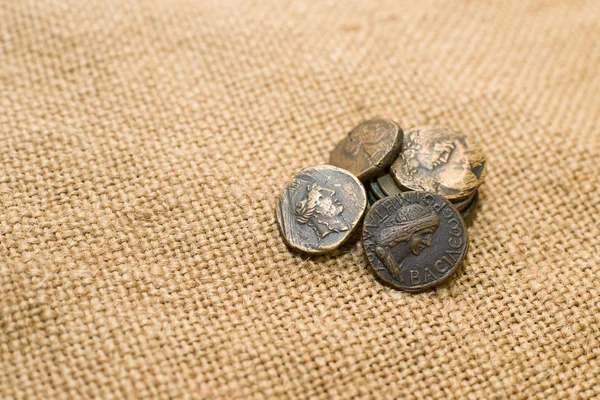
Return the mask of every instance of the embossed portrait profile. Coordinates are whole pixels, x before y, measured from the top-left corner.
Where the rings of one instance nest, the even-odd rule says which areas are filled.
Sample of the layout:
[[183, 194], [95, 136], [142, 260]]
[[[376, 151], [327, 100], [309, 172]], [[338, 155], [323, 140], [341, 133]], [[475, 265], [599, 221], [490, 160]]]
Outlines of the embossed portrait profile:
[[364, 157], [369, 160], [377, 159], [383, 156], [388, 150], [385, 146], [381, 146], [380, 143], [387, 139], [390, 129], [384, 124], [366, 123], [358, 126], [349, 133], [344, 146], [344, 151], [348, 154], [355, 157], [360, 156]]
[[[440, 217], [435, 212], [420, 204], [416, 203], [399, 209], [395, 213], [387, 219], [378, 231], [378, 233], [373, 239], [375, 246], [375, 253], [377, 257], [395, 279], [401, 282], [403, 281], [401, 272], [405, 261], [408, 256], [413, 255], [418, 256], [427, 248], [431, 246], [433, 234], [439, 226], [440, 222]], [[405, 245], [400, 249], [396, 248], [401, 245]]]
[[296, 218], [296, 222], [300, 224], [305, 224], [311, 227], [319, 239], [323, 239], [328, 235], [334, 232], [343, 232], [350, 229], [349, 223], [343, 219], [344, 206], [338, 198], [335, 189], [313, 181], [308, 175], [301, 178], [297, 177], [292, 188], [295, 193], [293, 196], [294, 214]]
[[459, 198], [471, 194], [481, 183], [485, 176], [485, 157], [479, 148], [469, 147], [467, 137], [442, 127], [426, 127], [409, 131], [405, 135], [402, 153], [393, 167], [394, 176], [400, 184], [410, 189], [431, 191], [445, 196], [449, 198]]

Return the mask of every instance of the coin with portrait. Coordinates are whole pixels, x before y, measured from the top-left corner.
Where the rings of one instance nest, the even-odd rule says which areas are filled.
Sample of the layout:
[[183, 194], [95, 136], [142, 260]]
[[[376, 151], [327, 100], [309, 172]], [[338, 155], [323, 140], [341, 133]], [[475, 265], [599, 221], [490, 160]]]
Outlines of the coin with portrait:
[[411, 190], [429, 191], [445, 197], [450, 200], [455, 201], [463, 200], [472, 195], [483, 181], [486, 173], [486, 160], [481, 149], [472, 143], [467, 136], [443, 127], [434, 126], [412, 129], [404, 134], [402, 152], [391, 168], [391, 173], [397, 184], [401, 187]]
[[465, 257], [468, 247], [468, 235], [466, 226], [460, 214], [447, 199], [429, 192], [414, 191], [387, 197], [375, 203], [366, 214], [363, 226], [363, 245], [368, 259], [371, 272], [380, 280], [394, 288], [411, 292], [418, 292], [435, 287], [448, 280], [455, 273]]
[[366, 182], [380, 174], [392, 164], [399, 154], [402, 144], [403, 132], [399, 125], [390, 120], [378, 119], [364, 122], [352, 129], [345, 138], [338, 143], [330, 155], [330, 164], [343, 168], [357, 176], [361, 181]]
[[367, 203], [367, 197], [365, 189], [359, 180], [349, 172], [337, 167], [328, 165], [321, 165], [302, 169], [286, 187], [278, 200], [276, 208], [276, 216], [280, 232], [286, 244], [293, 249], [310, 254], [322, 254], [335, 249], [342, 245], [356, 229], [364, 214]]

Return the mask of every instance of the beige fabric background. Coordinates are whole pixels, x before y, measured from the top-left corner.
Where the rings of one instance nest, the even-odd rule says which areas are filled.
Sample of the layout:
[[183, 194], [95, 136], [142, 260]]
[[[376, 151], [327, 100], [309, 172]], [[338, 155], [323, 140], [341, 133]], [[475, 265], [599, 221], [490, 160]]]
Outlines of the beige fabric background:
[[[298, 1], [4, 1], [0, 2], [0, 398], [102, 398], [568, 398], [600, 396], [600, 121], [600, 3], [596, 1]], [[406, 129], [420, 124], [441, 124], [468, 132], [487, 152], [489, 168], [464, 270], [449, 286], [414, 296], [383, 287], [368, 273], [365, 255], [357, 242], [329, 257], [304, 258], [290, 253], [278, 236], [273, 213], [276, 196], [299, 168], [326, 162], [333, 145], [361, 120], [377, 116], [395, 119]]]

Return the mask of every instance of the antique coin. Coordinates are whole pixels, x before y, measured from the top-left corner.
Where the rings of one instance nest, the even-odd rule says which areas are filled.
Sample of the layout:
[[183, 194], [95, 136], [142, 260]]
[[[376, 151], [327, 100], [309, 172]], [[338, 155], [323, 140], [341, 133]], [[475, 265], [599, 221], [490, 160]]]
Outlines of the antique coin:
[[367, 190], [367, 194], [368, 204], [369, 206], [372, 205], [378, 200], [373, 193], [369, 190]]
[[361, 181], [366, 182], [389, 167], [397, 157], [401, 148], [403, 137], [402, 129], [394, 122], [390, 120], [380, 119], [364, 122], [352, 129], [344, 139], [339, 142], [331, 153], [329, 163], [347, 170], [357, 176]]
[[376, 181], [374, 181], [369, 184], [369, 190], [373, 193], [374, 197], [378, 200], [388, 196], [382, 191], [382, 190], [379, 186]]
[[471, 201], [462, 211], [461, 209], [461, 214], [465, 223], [469, 226], [472, 224], [476, 214], [476, 212], [478, 201], [478, 193], [477, 191], [471, 200]]
[[363, 244], [370, 266], [370, 270], [378, 279], [395, 288], [411, 292], [417, 292], [437, 286], [449, 279], [463, 261], [468, 249], [468, 232], [462, 217], [447, 199], [433, 193], [414, 191], [387, 197], [374, 204], [366, 214], [363, 227]]
[[391, 168], [391, 173], [398, 186], [413, 190], [419, 190], [432, 192], [440, 195], [452, 201], [464, 200], [474, 193], [485, 178], [486, 170], [486, 160], [481, 150], [472, 143], [466, 136], [443, 127], [423, 127], [410, 130], [404, 135], [402, 152]]
[[394, 180], [390, 174], [386, 174], [376, 179], [379, 186], [382, 190], [385, 195], [389, 196], [397, 194], [402, 193], [402, 191], [396, 184]]
[[457, 210], [461, 212], [467, 208], [471, 203], [475, 197], [477, 192], [477, 191], [471, 195], [464, 200], [462, 200], [458, 202], [452, 202], [454, 206]]
[[328, 165], [322, 165], [302, 169], [287, 186], [278, 200], [276, 211], [276, 215], [281, 235], [288, 246], [296, 250], [311, 254], [322, 254], [337, 248], [345, 242], [356, 229], [364, 214], [367, 203], [366, 191], [361, 183], [355, 176], [340, 168]]

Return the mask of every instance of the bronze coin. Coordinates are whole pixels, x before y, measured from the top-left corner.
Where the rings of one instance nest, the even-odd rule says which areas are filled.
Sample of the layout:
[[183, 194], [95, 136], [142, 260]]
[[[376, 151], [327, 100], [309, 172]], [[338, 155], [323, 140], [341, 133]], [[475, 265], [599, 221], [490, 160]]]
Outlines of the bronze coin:
[[400, 188], [399, 188], [390, 174], [385, 174], [380, 177], [376, 179], [379, 186], [383, 192], [387, 196], [395, 195], [403, 192]]
[[390, 120], [379, 119], [364, 122], [352, 129], [344, 139], [339, 142], [331, 153], [329, 163], [347, 170], [355, 175], [363, 182], [367, 182], [388, 168], [398, 156], [401, 148], [403, 137], [403, 132], [399, 125]]
[[463, 219], [467, 225], [468, 226], [472, 225], [473, 222], [475, 217], [477, 208], [478, 200], [478, 190], [473, 197], [470, 202], [461, 212]]
[[464, 200], [474, 193], [485, 178], [486, 170], [486, 160], [481, 150], [476, 146], [464, 135], [443, 127], [423, 127], [409, 130], [404, 136], [402, 152], [391, 168], [391, 174], [398, 185], [412, 190], [429, 191], [440, 195], [452, 201]]
[[367, 190], [367, 197], [369, 205], [373, 205], [375, 202], [379, 200], [379, 199], [375, 197], [371, 190]]
[[456, 271], [466, 255], [468, 247], [468, 234], [463, 218], [447, 199], [429, 192], [408, 192], [387, 197], [375, 203], [366, 214], [363, 226], [363, 244], [370, 266], [370, 270], [378, 279], [396, 289], [412, 292], [417, 292], [432, 288], [448, 280]]
[[382, 190], [379, 186], [376, 181], [374, 181], [369, 184], [369, 190], [374, 196], [377, 200], [381, 199], [388, 196], [382, 191]]
[[341, 246], [351, 235], [356, 229], [364, 214], [367, 203], [367, 197], [365, 189], [359, 180], [349, 172], [337, 167], [328, 165], [322, 165], [302, 169], [286, 187], [278, 200], [276, 211], [276, 215], [280, 232], [286, 244], [291, 248], [309, 254], [322, 254], [333, 250]]
[[471, 195], [464, 200], [463, 200], [456, 202], [452, 202], [454, 206], [458, 211], [462, 213], [472, 202], [476, 195], [477, 191]]

